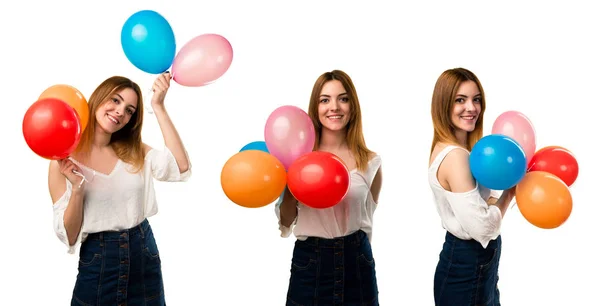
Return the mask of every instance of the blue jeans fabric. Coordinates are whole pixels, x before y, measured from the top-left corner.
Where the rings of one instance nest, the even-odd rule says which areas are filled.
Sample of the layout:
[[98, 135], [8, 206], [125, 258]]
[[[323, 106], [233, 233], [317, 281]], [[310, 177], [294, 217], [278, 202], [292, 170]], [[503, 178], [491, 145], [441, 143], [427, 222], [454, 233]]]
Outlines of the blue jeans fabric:
[[439, 261], [435, 272], [434, 283], [434, 297], [436, 306], [500, 306], [500, 295], [498, 287], [498, 273], [502, 242], [501, 237], [491, 241], [485, 249], [476, 240], [462, 240], [447, 232], [443, 248], [439, 256]]
[[160, 257], [150, 224], [145, 219], [142, 223], [130, 229], [119, 231], [109, 231], [91, 234], [87, 238], [81, 245], [78, 272], [71, 303], [72, 306], [126, 305], [165, 306], [165, 301]]
[[329, 239], [310, 237], [306, 241], [297, 240], [294, 247], [286, 306], [335, 306], [339, 305], [350, 306], [378, 306], [378, 290], [375, 269], [375, 264], [370, 243], [364, 231], [358, 231], [353, 234], [344, 237]]

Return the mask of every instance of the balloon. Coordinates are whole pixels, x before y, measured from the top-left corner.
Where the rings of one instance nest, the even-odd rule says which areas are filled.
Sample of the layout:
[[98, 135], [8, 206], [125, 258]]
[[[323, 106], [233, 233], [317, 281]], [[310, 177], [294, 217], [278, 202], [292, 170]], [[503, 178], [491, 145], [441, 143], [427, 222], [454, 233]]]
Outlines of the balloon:
[[491, 189], [500, 190], [504, 190], [509, 189], [517, 184], [522, 179], [526, 172], [526, 157], [525, 153], [518, 143], [509, 137], [497, 134], [493, 134], [481, 138], [474, 146], [470, 155], [470, 167], [473, 175], [479, 184]]
[[89, 106], [86, 99], [82, 93], [77, 89], [69, 85], [59, 84], [52, 86], [48, 88], [39, 96], [38, 100], [42, 100], [48, 98], [54, 98], [62, 101], [73, 107], [79, 116], [80, 120], [81, 126], [82, 131], [86, 129], [89, 118]]
[[350, 177], [349, 170], [341, 159], [332, 153], [319, 151], [315, 151], [304, 155], [299, 158], [292, 164], [288, 170], [288, 187], [290, 191], [298, 201], [310, 207], [315, 208], [322, 209], [331, 207], [339, 203], [346, 195], [349, 189], [350, 181]]
[[530, 120], [522, 113], [515, 111], [508, 111], [501, 114], [495, 121], [492, 128], [492, 134], [499, 134], [510, 137], [518, 143], [523, 149], [527, 159], [528, 164], [535, 152], [536, 146], [536, 136], [534, 128]]
[[121, 40], [122, 48], [128, 60], [137, 68], [145, 72], [153, 74], [157, 74], [165, 72], [171, 65], [175, 56], [176, 46], [175, 35], [169, 23], [163, 16], [156, 12], [151, 10], [142, 10], [135, 13], [128, 18], [124, 24], [121, 31]]
[[264, 137], [269, 152], [282, 162], [287, 170], [295, 160], [306, 153], [312, 152], [315, 142], [315, 128], [308, 114], [298, 107], [287, 105], [289, 106], [282, 106], [274, 110], [267, 119], [264, 131]]
[[173, 80], [181, 85], [191, 87], [198, 87], [207, 85], [212, 83], [222, 76], [229, 68], [232, 62], [233, 54], [232, 47], [228, 40], [221, 36], [216, 34], [204, 34], [196, 37], [185, 44], [177, 54], [174, 60], [172, 68], [173, 76]]
[[564, 148], [556, 146], [552, 146], [543, 148], [536, 152], [529, 164], [529, 171], [544, 171], [552, 174], [560, 178], [567, 186], [571, 186], [577, 179], [579, 170], [577, 161], [572, 152]]
[[520, 183], [516, 186], [516, 202], [521, 213], [527, 221], [536, 226], [543, 229], [550, 229], [555, 228], [563, 224], [570, 216], [572, 209], [572, 197], [568, 186], [558, 177], [550, 173], [543, 171], [535, 171], [533, 172], [528, 172]]
[[265, 152], [256, 150], [248, 150], [234, 154], [225, 164], [221, 173], [221, 185], [224, 192], [231, 201], [241, 206], [251, 208], [256, 208], [265, 206], [277, 200], [284, 190], [286, 183], [286, 172], [282, 164], [273, 156]]
[[55, 160], [67, 158], [74, 151], [79, 143], [82, 131], [79, 117], [76, 111], [66, 103], [60, 100], [52, 98], [47, 98], [34, 102], [26, 112], [23, 119], [22, 127], [23, 135], [27, 144], [32, 151], [43, 158]]
[[268, 149], [265, 142], [263, 141], [257, 141], [249, 143], [243, 147], [240, 151], [240, 152], [248, 150], [259, 150], [264, 152], [269, 153]]

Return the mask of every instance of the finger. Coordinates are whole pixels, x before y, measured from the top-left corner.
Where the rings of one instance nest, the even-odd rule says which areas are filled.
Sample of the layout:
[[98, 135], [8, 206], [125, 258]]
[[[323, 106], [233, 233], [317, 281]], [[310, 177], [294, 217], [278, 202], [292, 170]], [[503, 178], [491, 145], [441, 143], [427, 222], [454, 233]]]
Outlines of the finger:
[[72, 172], [74, 168], [74, 165], [70, 165], [66, 166], [63, 170], [63, 171], [60, 172], [64, 173], [62, 174], [68, 176], [72, 174], [74, 172]]
[[168, 74], [163, 74], [158, 80], [162, 88], [165, 89], [169, 87], [169, 78]]

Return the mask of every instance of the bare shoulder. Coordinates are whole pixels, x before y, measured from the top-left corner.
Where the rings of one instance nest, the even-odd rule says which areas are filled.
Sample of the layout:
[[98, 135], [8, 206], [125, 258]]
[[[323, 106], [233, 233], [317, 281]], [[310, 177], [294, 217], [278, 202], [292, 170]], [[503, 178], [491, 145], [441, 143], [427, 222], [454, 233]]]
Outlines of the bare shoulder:
[[472, 191], [476, 186], [475, 181], [472, 175], [469, 162], [469, 152], [463, 149], [457, 148], [449, 152], [441, 163], [438, 172], [438, 179], [442, 182], [447, 183], [445, 184], [449, 188], [451, 192], [462, 193]]
[[48, 185], [49, 191], [52, 201], [52, 203], [56, 203], [65, 192], [66, 190], [66, 179], [60, 172], [60, 166], [57, 160], [53, 160], [49, 162], [48, 181]]

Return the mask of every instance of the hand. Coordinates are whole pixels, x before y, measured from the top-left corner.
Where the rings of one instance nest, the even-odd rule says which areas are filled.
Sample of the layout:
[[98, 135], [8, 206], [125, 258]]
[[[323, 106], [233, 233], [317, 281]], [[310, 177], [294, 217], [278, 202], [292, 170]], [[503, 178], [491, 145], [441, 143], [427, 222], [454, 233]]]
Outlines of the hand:
[[[76, 174], [75, 172], [82, 173], [82, 170], [75, 164], [71, 160], [67, 159], [58, 160], [60, 171], [74, 187], [74, 189], [78, 188], [81, 182], [84, 178]], [[83, 185], [79, 188], [79, 189], [83, 189]]]
[[158, 76], [154, 82], [152, 86], [152, 91], [154, 91], [154, 95], [152, 97], [152, 108], [159, 106], [161, 107], [164, 106], [165, 101], [165, 97], [167, 94], [168, 89], [169, 91], [169, 86], [171, 86], [171, 77], [172, 79], [171, 73], [165, 72]]
[[516, 185], [510, 189], [504, 190], [503, 195], [506, 195], [506, 199], [510, 202], [512, 201], [516, 194]]

